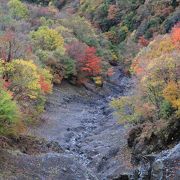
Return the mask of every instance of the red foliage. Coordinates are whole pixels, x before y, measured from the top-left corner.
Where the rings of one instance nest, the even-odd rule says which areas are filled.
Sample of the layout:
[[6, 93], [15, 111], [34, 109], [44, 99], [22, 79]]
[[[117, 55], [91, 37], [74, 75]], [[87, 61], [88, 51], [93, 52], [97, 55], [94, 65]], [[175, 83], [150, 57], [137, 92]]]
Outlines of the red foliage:
[[142, 37], [139, 38], [139, 44], [144, 47], [148, 46], [149, 42], [149, 41], [142, 36]]
[[83, 60], [81, 60], [81, 71], [83, 72], [89, 76], [96, 76], [100, 74], [101, 72], [101, 58], [97, 56], [96, 55], [96, 49], [93, 47], [87, 47], [85, 51], [85, 59]]
[[96, 76], [100, 74], [101, 72], [101, 59], [97, 56], [96, 55], [96, 49], [93, 47], [89, 47], [83, 43], [76, 41], [67, 46], [66, 49], [67, 52], [70, 57], [76, 60], [77, 69], [79, 69], [79, 72], [86, 76]]
[[42, 76], [40, 76], [39, 85], [40, 83], [41, 89], [44, 93], [49, 93], [51, 90], [51, 85], [44, 80], [46, 79]]

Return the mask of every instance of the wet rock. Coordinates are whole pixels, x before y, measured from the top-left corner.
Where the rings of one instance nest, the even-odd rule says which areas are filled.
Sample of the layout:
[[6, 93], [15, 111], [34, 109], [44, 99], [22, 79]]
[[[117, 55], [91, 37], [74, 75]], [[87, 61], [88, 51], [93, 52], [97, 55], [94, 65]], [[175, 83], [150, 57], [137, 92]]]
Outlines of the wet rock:
[[173, 148], [162, 152], [156, 155], [153, 155], [151, 161], [145, 163], [141, 163], [141, 165], [139, 169], [135, 170], [132, 177], [134, 178], [132, 179], [143, 180], [165, 180], [163, 179], [171, 180], [171, 179], [175, 180], [179, 180], [180, 178], [180, 168], [179, 170], [180, 164], [180, 143]]
[[98, 91], [97, 90], [95, 85], [91, 83], [86, 82], [85, 84], [84, 82], [84, 87], [88, 90], [94, 92]]
[[159, 179], [159, 180], [163, 178], [163, 171], [164, 165], [162, 160], [160, 159], [158, 160], [156, 160], [152, 165], [152, 172], [151, 172], [153, 180], [154, 179]]
[[127, 175], [120, 175], [119, 177], [115, 178], [112, 179], [114, 180], [129, 180], [129, 176]]
[[107, 116], [111, 114], [112, 112], [113, 114], [113, 109], [111, 108], [104, 107], [103, 111], [103, 115]]

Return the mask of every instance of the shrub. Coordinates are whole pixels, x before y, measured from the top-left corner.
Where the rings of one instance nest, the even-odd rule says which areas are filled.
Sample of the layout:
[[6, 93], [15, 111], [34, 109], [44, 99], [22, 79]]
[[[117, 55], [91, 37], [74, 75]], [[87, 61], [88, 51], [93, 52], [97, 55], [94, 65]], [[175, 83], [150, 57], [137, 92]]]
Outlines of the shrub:
[[128, 28], [126, 26], [122, 26], [121, 28], [120, 26], [120, 29], [118, 33], [118, 37], [120, 42], [124, 41], [126, 39], [128, 32]]
[[163, 118], [167, 119], [168, 118], [173, 114], [174, 110], [172, 107], [171, 103], [168, 101], [164, 100], [161, 105], [160, 109], [160, 113]]
[[140, 118], [140, 114], [136, 111], [136, 107], [134, 102], [135, 102], [133, 97], [123, 96], [125, 97], [118, 98], [120, 99], [115, 99], [111, 101], [110, 105], [115, 109], [117, 114], [119, 118], [119, 122], [122, 123], [136, 123]]
[[68, 78], [66, 79], [73, 77], [71, 76], [75, 76], [77, 74], [76, 69], [76, 67], [75, 60], [74, 60], [71, 58], [67, 56], [63, 56], [62, 59], [61, 61], [60, 59], [60, 63], [63, 65], [64, 69], [64, 78]]

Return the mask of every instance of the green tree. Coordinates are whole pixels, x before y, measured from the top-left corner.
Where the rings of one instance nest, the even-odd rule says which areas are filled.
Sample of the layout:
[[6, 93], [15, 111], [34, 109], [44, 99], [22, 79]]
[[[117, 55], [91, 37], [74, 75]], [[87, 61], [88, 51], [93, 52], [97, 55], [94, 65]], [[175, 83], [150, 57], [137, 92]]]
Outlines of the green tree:
[[10, 0], [8, 4], [8, 6], [10, 10], [10, 14], [16, 19], [18, 19], [27, 18], [29, 13], [27, 7], [19, 0]]
[[64, 74], [65, 73], [64, 77], [65, 75], [65, 78], [69, 78], [73, 75], [76, 75], [76, 65], [74, 60], [68, 57], [65, 57], [62, 63], [64, 67], [64, 72], [65, 70]]
[[0, 87], [0, 132], [1, 134], [8, 133], [9, 127], [10, 129], [12, 125], [18, 122], [19, 118], [19, 111], [16, 102], [12, 100], [12, 98], [11, 94], [6, 91], [2, 86], [1, 84]]

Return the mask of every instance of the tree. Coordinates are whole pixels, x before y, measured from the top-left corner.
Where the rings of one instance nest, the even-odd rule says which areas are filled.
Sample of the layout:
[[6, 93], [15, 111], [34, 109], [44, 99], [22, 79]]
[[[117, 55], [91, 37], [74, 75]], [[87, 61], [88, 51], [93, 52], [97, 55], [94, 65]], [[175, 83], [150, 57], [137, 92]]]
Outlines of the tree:
[[154, 114], [156, 114], [156, 119], [162, 118], [160, 116], [166, 117], [163, 115], [167, 115], [172, 111], [171, 109], [173, 108], [178, 110], [179, 98], [178, 93], [179, 95], [179, 89], [178, 91], [179, 86], [180, 76], [179, 71], [180, 73], [179, 49], [177, 45], [178, 41], [178, 36], [176, 36], [177, 30], [175, 26], [171, 34], [158, 37], [145, 48], [144, 47], [136, 57], [132, 66], [137, 78], [137, 86], [138, 90], [141, 94], [141, 98], [139, 95], [141, 102], [148, 103], [152, 104], [155, 108]]
[[85, 43], [82, 43], [78, 41], [75, 41], [71, 43], [66, 46], [66, 50], [68, 54], [70, 57], [78, 62], [83, 61], [81, 60], [85, 59], [85, 50], [87, 46]]
[[96, 55], [96, 48], [94, 47], [90, 47], [86, 45], [83, 43], [77, 41], [70, 44], [66, 47], [68, 55], [73, 59], [74, 59], [76, 63], [76, 67], [77, 73], [81, 76], [87, 77], [91, 77], [100, 75], [101, 71], [101, 58]]
[[39, 98], [37, 97], [43, 93], [48, 93], [50, 92], [52, 87], [51, 85], [51, 81], [52, 77], [48, 71], [37, 66], [31, 61], [27, 61], [20, 59], [16, 59], [18, 60], [13, 60], [12, 62], [5, 64], [4, 68], [4, 72], [9, 74], [9, 81], [8, 89], [13, 92], [14, 96], [12, 97], [18, 100], [23, 100], [27, 98], [34, 99]]
[[16, 49], [16, 46], [15, 33], [11, 31], [7, 31], [2, 35], [0, 37], [0, 58], [6, 62], [10, 62], [12, 59], [14, 55], [18, 49], [17, 47]]
[[44, 51], [54, 51], [56, 50], [64, 54], [65, 49], [64, 48], [64, 40], [62, 36], [54, 29], [49, 29], [48, 27], [44, 26], [45, 27], [40, 27], [37, 31], [33, 31], [31, 34], [32, 39], [36, 48], [39, 48]]
[[19, 0], [10, 0], [8, 4], [8, 6], [10, 10], [11, 15], [16, 19], [18, 19], [27, 18], [29, 13], [27, 7]]
[[49, 70], [42, 68], [38, 68], [39, 79], [39, 83], [41, 88], [42, 93], [46, 94], [51, 93], [52, 89], [52, 75], [51, 75]]
[[17, 33], [13, 28], [7, 28], [0, 36], [0, 59], [6, 62], [9, 62], [13, 60], [14, 59], [22, 58], [27, 57], [32, 53], [31, 49], [32, 49], [30, 42], [28, 42], [26, 36], [21, 33]]
[[117, 114], [119, 118], [119, 122], [123, 124], [124, 123], [134, 123], [138, 121], [141, 115], [139, 112], [138, 114], [135, 103], [135, 98], [133, 97], [123, 96], [125, 97], [122, 97], [118, 99], [113, 99], [110, 104], [116, 111]]
[[177, 110], [178, 115], [180, 116], [180, 86], [179, 82], [178, 85], [176, 82], [170, 81], [172, 82], [169, 82], [167, 86], [163, 91], [163, 95], [166, 100], [171, 103], [173, 108]]
[[80, 61], [81, 65], [81, 71], [87, 75], [85, 76], [96, 76], [100, 74], [101, 72], [101, 57], [100, 59], [97, 55], [96, 57], [96, 49], [93, 47], [87, 47], [85, 51], [85, 56], [84, 60], [82, 60]]
[[119, 9], [117, 5], [110, 5], [108, 10], [108, 14], [107, 18], [110, 20], [112, 20], [116, 18], [119, 12]]
[[19, 121], [19, 110], [17, 105], [15, 101], [12, 101], [12, 97], [10, 93], [3, 88], [1, 84], [0, 86], [0, 134], [8, 133], [10, 128], [16, 123]]
[[64, 70], [64, 77], [67, 78], [67, 79], [72, 77], [73, 76], [77, 75], [76, 70], [76, 65], [74, 60], [66, 56], [65, 56], [61, 62], [63, 64]]

